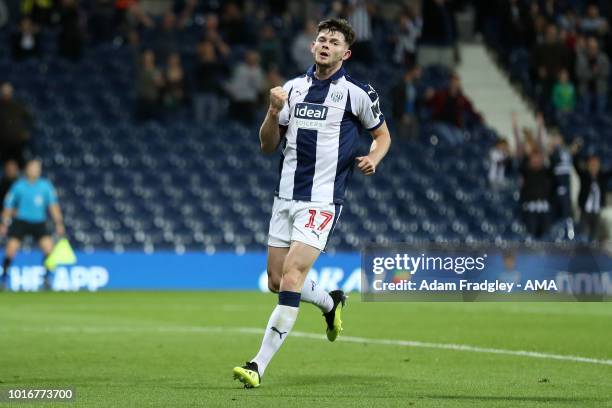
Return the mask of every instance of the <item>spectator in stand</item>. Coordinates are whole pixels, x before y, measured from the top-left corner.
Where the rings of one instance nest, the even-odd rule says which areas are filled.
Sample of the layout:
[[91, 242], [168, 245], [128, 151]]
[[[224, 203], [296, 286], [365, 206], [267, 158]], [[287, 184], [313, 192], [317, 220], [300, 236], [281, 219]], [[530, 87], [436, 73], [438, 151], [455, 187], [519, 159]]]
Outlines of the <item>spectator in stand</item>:
[[278, 38], [274, 28], [271, 24], [266, 24], [262, 27], [259, 44], [259, 53], [261, 57], [262, 64], [261, 64], [264, 71], [268, 71], [270, 67], [276, 67], [283, 66], [283, 52], [280, 40]]
[[219, 21], [217, 15], [211, 13], [206, 16], [205, 23], [204, 39], [212, 43], [215, 48], [216, 56], [221, 60], [222, 60], [228, 57], [232, 49], [226, 44], [219, 32]]
[[317, 23], [309, 18], [305, 23], [302, 30], [294, 39], [291, 49], [291, 56], [299, 71], [300, 72], [305, 72], [312, 64], [311, 46], [316, 35]]
[[576, 76], [578, 81], [582, 112], [588, 114], [594, 111], [600, 114], [605, 112], [607, 104], [608, 81], [610, 72], [610, 65], [608, 56], [599, 50], [599, 45], [596, 38], [592, 37], [587, 40], [586, 49], [579, 49], [577, 53], [576, 66]]
[[4, 200], [13, 183], [18, 179], [19, 175], [19, 164], [13, 159], [5, 161], [2, 177], [0, 181], [0, 213], [4, 208]]
[[[505, 2], [501, 14], [501, 42], [505, 50], [508, 50], [509, 55], [513, 50], [527, 46], [528, 40], [528, 33], [530, 21], [524, 14], [521, 8], [518, 0], [509, 0], [511, 1]], [[493, 30], [500, 29], [494, 26]]]
[[535, 150], [528, 156], [523, 161], [520, 166], [521, 182], [520, 195], [520, 199], [523, 221], [529, 234], [535, 238], [540, 240], [548, 231], [551, 223], [550, 210], [550, 199], [552, 195], [553, 187], [553, 180], [551, 170], [544, 164], [544, 157], [541, 151]]
[[22, 19], [18, 30], [12, 34], [12, 52], [14, 60], [23, 60], [30, 57], [36, 57], [40, 55], [40, 43], [39, 28], [33, 23], [31, 19], [27, 17]]
[[373, 33], [372, 24], [372, 16], [375, 12], [374, 5], [366, 0], [349, 0], [345, 11], [347, 18], [355, 33], [355, 41], [351, 47], [351, 60], [367, 64], [371, 63], [373, 57], [372, 40]]
[[77, 0], [61, 0], [60, 17], [60, 30], [58, 38], [58, 46], [60, 55], [70, 60], [76, 61], [81, 58], [82, 42], [82, 31], [80, 25], [80, 19]]
[[197, 59], [194, 78], [195, 91], [193, 99], [196, 120], [201, 123], [204, 122], [210, 122], [215, 123], [219, 118], [221, 111], [220, 101], [222, 90], [221, 85], [223, 77], [224, 67], [219, 60], [213, 43], [207, 40], [202, 40], [197, 47]]
[[605, 18], [600, 15], [598, 6], [594, 4], [590, 4], [587, 8], [586, 15], [581, 19], [580, 24], [580, 29], [585, 35], [594, 36], [601, 38], [607, 33], [608, 29], [608, 24]]
[[490, 151], [489, 156], [489, 170], [488, 177], [491, 187], [496, 190], [506, 187], [507, 181], [507, 174], [512, 165], [512, 158], [509, 147], [508, 142], [505, 138], [498, 138], [494, 146]]
[[451, 145], [456, 145], [460, 144], [464, 141], [465, 137], [462, 130], [476, 123], [483, 123], [483, 118], [473, 107], [471, 102], [462, 92], [460, 79], [457, 73], [451, 75], [448, 88], [436, 91], [432, 89], [428, 89], [426, 93], [427, 104], [431, 111], [431, 117], [434, 122], [433, 127], [437, 133]]
[[416, 7], [407, 6], [401, 14], [400, 13], [398, 24], [395, 28], [395, 46], [393, 56], [394, 62], [400, 65], [407, 66], [413, 66], [416, 62], [417, 41], [421, 35], [423, 22], [418, 12]]
[[569, 75], [566, 69], [562, 69], [558, 75], [559, 79], [553, 88], [552, 95], [552, 104], [555, 111], [559, 116], [574, 111], [576, 100], [575, 88], [569, 79]]
[[566, 226], [567, 237], [571, 239], [574, 235], [574, 227], [573, 214], [571, 200], [571, 185], [570, 181], [572, 168], [572, 156], [576, 149], [576, 144], [570, 147], [566, 146], [565, 142], [559, 131], [555, 129], [551, 133], [549, 149], [550, 165], [552, 169], [554, 177], [554, 194], [553, 207], [555, 218], [563, 220]]
[[612, 176], [612, 169], [605, 172], [601, 171], [601, 162], [599, 156], [592, 154], [587, 159], [586, 163], [579, 160], [576, 154], [574, 161], [575, 168], [580, 178], [580, 188], [578, 201], [581, 212], [579, 227], [581, 232], [588, 237], [590, 241], [594, 242], [602, 239], [603, 231], [601, 220], [601, 212], [606, 206], [606, 201], [607, 187]]
[[14, 100], [13, 95], [14, 91], [11, 83], [3, 83], [0, 87], [0, 161], [3, 163], [9, 160], [15, 160], [21, 168], [25, 164], [24, 153], [27, 143], [30, 139], [30, 130], [33, 120], [32, 116], [26, 108], [20, 103]]
[[176, 17], [170, 10], [163, 15], [161, 29], [156, 34], [154, 42], [155, 46], [154, 50], [157, 58], [162, 61], [164, 61], [168, 59], [170, 55], [178, 51], [178, 45], [179, 43], [176, 28], [177, 23], [176, 21]]
[[220, 27], [220, 31], [223, 37], [230, 46], [243, 45], [248, 45], [253, 43], [253, 39], [257, 37], [251, 32], [243, 13], [239, 5], [232, 1], [225, 4], [221, 16]]
[[448, 0], [423, 0], [423, 26], [418, 54], [418, 61], [419, 65], [424, 66], [435, 64], [443, 65], [449, 68], [453, 68], [458, 59], [455, 50], [457, 37], [455, 16]]
[[419, 130], [418, 117], [418, 112], [423, 99], [419, 82], [421, 75], [421, 69], [417, 65], [413, 65], [405, 70], [404, 77], [392, 88], [393, 108], [393, 117], [395, 124], [398, 137], [410, 139], [415, 139], [418, 135]]
[[259, 63], [259, 54], [255, 51], [247, 51], [243, 62], [236, 67], [230, 80], [227, 85], [227, 90], [230, 96], [230, 113], [233, 118], [247, 125], [251, 125], [254, 120], [254, 114], [257, 108], [257, 102], [263, 89], [265, 77]]
[[164, 107], [168, 110], [173, 110], [185, 102], [186, 96], [186, 90], [185, 77], [179, 53], [173, 53], [168, 56], [166, 68], [164, 72], [164, 82], [163, 97]]
[[545, 143], [546, 133], [543, 116], [540, 112], [536, 114], [536, 128], [535, 135], [533, 129], [526, 127], [522, 127], [522, 138], [518, 120], [518, 116], [514, 111], [511, 116], [512, 120], [513, 133], [515, 144], [515, 155], [518, 160], [522, 160], [524, 157], [529, 156], [532, 152], [539, 151], [543, 152], [546, 148], [546, 141]]
[[164, 86], [164, 79], [162, 74], [155, 64], [155, 55], [153, 51], [149, 49], [144, 51], [142, 54], [137, 76], [137, 104], [138, 102], [137, 114], [138, 118], [142, 120], [151, 119], [156, 117], [160, 114], [159, 106], [161, 97], [161, 93]]
[[565, 69], [569, 72], [571, 59], [571, 52], [560, 42], [557, 27], [553, 24], [548, 24], [546, 31], [546, 39], [544, 43], [536, 45], [532, 51], [531, 60], [532, 58], [532, 66], [535, 71], [534, 76], [536, 84], [536, 97], [538, 98], [540, 106], [547, 106], [555, 79], [558, 77], [560, 70]]

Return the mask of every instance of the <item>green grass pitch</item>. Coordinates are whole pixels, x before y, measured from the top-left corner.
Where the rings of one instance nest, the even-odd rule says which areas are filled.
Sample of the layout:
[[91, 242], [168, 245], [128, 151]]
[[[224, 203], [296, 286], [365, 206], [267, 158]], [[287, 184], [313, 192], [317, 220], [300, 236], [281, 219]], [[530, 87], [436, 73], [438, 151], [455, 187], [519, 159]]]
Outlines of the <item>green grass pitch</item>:
[[[294, 331], [301, 333], [288, 339], [269, 367], [260, 388], [248, 391], [232, 378], [232, 367], [243, 364], [257, 352], [266, 321], [276, 301], [275, 295], [244, 292], [110, 292], [102, 293], [0, 293], [0, 388], [75, 387], [77, 397], [75, 403], [45, 403], [41, 406], [121, 407], [125, 406], [282, 407], [304, 406], [381, 407], [393, 406], [410, 407], [593, 407], [612, 406], [612, 306], [608, 303], [361, 303], [357, 294], [351, 296], [343, 314], [346, 337], [393, 340], [388, 344], [370, 343], [366, 340], [328, 342], [325, 337], [322, 314], [310, 304], [303, 304]], [[534, 351], [566, 356], [590, 357], [606, 364], [396, 344], [395, 339], [442, 344], [457, 344], [496, 349]], [[0, 403], [7, 406], [27, 405]]]

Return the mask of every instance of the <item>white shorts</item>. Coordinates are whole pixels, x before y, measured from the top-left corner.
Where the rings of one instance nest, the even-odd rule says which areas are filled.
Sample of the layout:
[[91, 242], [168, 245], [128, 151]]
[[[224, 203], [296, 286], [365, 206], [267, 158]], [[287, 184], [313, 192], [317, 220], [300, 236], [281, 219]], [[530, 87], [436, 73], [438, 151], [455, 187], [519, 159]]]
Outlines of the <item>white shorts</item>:
[[290, 247], [292, 241], [299, 241], [323, 251], [341, 213], [342, 206], [333, 204], [291, 200], [275, 197], [269, 229], [268, 245], [274, 247]]

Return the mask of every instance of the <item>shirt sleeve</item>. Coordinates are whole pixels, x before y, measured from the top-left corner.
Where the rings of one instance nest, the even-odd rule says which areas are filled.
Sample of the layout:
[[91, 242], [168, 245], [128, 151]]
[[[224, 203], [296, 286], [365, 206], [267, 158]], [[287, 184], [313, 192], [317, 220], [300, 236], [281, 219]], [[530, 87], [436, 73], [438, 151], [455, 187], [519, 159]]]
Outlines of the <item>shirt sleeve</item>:
[[[279, 125], [281, 126], [285, 126], [285, 127], [289, 125], [290, 117], [290, 102], [288, 97], [288, 101], [285, 104], [279, 115]], [[292, 87], [292, 81], [288, 81], [283, 85], [283, 89], [288, 93], [290, 98], [290, 96]]]
[[58, 203], [57, 194], [55, 189], [51, 183], [49, 182], [47, 185], [46, 199], [47, 199], [48, 206], [50, 206]]
[[5, 197], [4, 202], [3, 204], [5, 209], [14, 209], [16, 205], [18, 193], [19, 191], [19, 182], [14, 182]]
[[368, 84], [358, 98], [357, 115], [363, 127], [369, 131], [376, 130], [385, 120], [380, 108], [380, 101], [377, 93], [372, 86]]

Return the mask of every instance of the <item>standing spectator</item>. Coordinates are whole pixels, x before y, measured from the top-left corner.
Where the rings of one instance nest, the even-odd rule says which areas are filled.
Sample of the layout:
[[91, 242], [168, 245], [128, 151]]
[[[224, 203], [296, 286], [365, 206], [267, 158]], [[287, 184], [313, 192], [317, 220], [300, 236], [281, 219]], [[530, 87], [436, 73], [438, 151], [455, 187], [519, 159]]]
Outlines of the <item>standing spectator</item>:
[[223, 77], [224, 67], [219, 60], [213, 43], [209, 41], [205, 40], [199, 43], [197, 47], [197, 59], [194, 78], [195, 93], [193, 98], [195, 117], [198, 122], [216, 122], [221, 112], [220, 105], [220, 98], [222, 89], [220, 85]]
[[358, 62], [366, 63], [370, 63], [373, 55], [372, 46], [372, 36], [373, 34], [371, 16], [374, 12], [373, 5], [366, 0], [349, 0], [346, 12], [348, 21], [355, 32], [355, 41], [351, 47], [352, 53], [351, 59]]
[[490, 151], [489, 156], [489, 169], [488, 178], [491, 185], [494, 189], [504, 188], [507, 182], [506, 176], [507, 170], [511, 167], [512, 161], [512, 156], [511, 158], [508, 142], [505, 138], [499, 138], [496, 142], [494, 146]]
[[291, 49], [291, 55], [295, 64], [297, 65], [298, 71], [305, 72], [312, 64], [312, 55], [311, 50], [312, 44], [316, 35], [316, 23], [310, 19], [306, 21], [302, 30], [294, 39]]
[[283, 65], [283, 52], [280, 41], [277, 36], [273, 26], [269, 24], [265, 24], [261, 31], [259, 46], [259, 53], [261, 57], [262, 67], [266, 72], [272, 66], [278, 67]]
[[459, 77], [456, 73], [451, 76], [449, 85], [447, 89], [436, 91], [429, 89], [426, 94], [427, 104], [431, 111], [431, 115], [434, 122], [433, 126], [436, 132], [451, 145], [461, 144], [466, 138], [461, 130], [474, 123], [482, 123], [483, 119], [481, 115], [475, 111], [470, 100], [463, 94]]
[[13, 183], [16, 181], [19, 176], [19, 166], [16, 161], [11, 159], [12, 160], [7, 160], [4, 164], [4, 168], [1, 181], [0, 179], [0, 210], [4, 210], [4, 201], [5, 197]]
[[500, 32], [502, 45], [509, 55], [513, 51], [518, 48], [526, 47], [528, 44], [529, 39], [528, 39], [530, 27], [529, 28], [530, 20], [523, 12], [518, 0], [511, 0], [504, 3], [501, 15], [501, 28]]
[[79, 59], [81, 57], [82, 43], [82, 35], [79, 18], [80, 19], [78, 8], [77, 0], [62, 0], [60, 12], [60, 30], [58, 38], [59, 52], [61, 56], [74, 61]]
[[23, 18], [20, 23], [19, 29], [12, 36], [12, 48], [13, 58], [16, 60], [22, 60], [31, 57], [39, 56], [40, 52], [40, 41], [39, 30], [37, 26], [33, 24], [32, 20], [28, 18]]
[[3, 83], [0, 87], [0, 161], [15, 160], [21, 168], [25, 164], [24, 157], [24, 152], [26, 145], [30, 138], [30, 128], [32, 124], [32, 116], [24, 106], [13, 99], [13, 86], [9, 83]]
[[541, 151], [537, 150], [531, 153], [523, 162], [520, 167], [521, 180], [520, 199], [523, 221], [529, 234], [535, 238], [540, 239], [548, 232], [551, 223], [550, 216], [550, 202], [553, 186], [553, 181], [551, 173], [544, 163], [544, 157]]
[[552, 169], [554, 177], [554, 209], [556, 217], [564, 221], [567, 229], [567, 235], [570, 239], [574, 234], [573, 214], [571, 200], [571, 185], [570, 181], [572, 168], [572, 149], [567, 147], [563, 138], [558, 130], [553, 130], [550, 140], [550, 165]]
[[168, 56], [167, 65], [164, 74], [164, 84], [163, 95], [164, 107], [171, 110], [174, 109], [180, 105], [185, 101], [186, 93], [185, 78], [179, 53], [173, 53]]
[[413, 65], [416, 61], [416, 53], [417, 41], [421, 34], [423, 23], [421, 17], [419, 16], [416, 8], [408, 6], [402, 14], [400, 14], [398, 25], [395, 30], [395, 47], [393, 57], [394, 62], [401, 65]]
[[155, 63], [155, 53], [151, 50], [145, 50], [142, 54], [137, 76], [137, 115], [139, 119], [150, 119], [156, 117], [159, 113], [160, 96], [164, 85], [163, 75], [157, 67]]
[[586, 16], [580, 20], [580, 29], [585, 35], [594, 36], [601, 38], [607, 33], [608, 29], [608, 24], [605, 18], [600, 15], [598, 6], [595, 4], [591, 4], [587, 7]]
[[215, 48], [215, 52], [220, 60], [228, 57], [231, 51], [231, 49], [226, 43], [219, 32], [219, 22], [218, 18], [216, 14], [211, 13], [206, 16], [205, 22], [205, 26], [204, 39], [211, 42]]
[[392, 88], [393, 102], [393, 117], [395, 124], [397, 133], [399, 137], [413, 139], [417, 137], [419, 132], [418, 117], [418, 111], [420, 103], [420, 93], [419, 82], [421, 74], [421, 68], [415, 65], [407, 68], [402, 79]]
[[596, 112], [602, 114], [606, 109], [607, 103], [608, 79], [610, 72], [610, 64], [607, 55], [599, 50], [599, 45], [597, 39], [592, 37], [587, 40], [586, 49], [580, 49], [577, 54], [576, 65], [576, 76], [578, 80], [579, 88], [579, 93], [581, 100], [581, 106], [584, 113], [588, 114], [592, 112], [594, 107]]
[[563, 114], [574, 111], [576, 100], [575, 90], [573, 85], [569, 80], [569, 75], [566, 69], [562, 69], [558, 74], [559, 79], [553, 88], [552, 95], [552, 104], [554, 109], [557, 114]]
[[176, 17], [170, 10], [164, 14], [162, 21], [161, 29], [155, 37], [155, 45], [154, 49], [157, 58], [161, 61], [167, 60], [170, 55], [178, 51], [178, 41], [176, 29]]
[[230, 113], [233, 118], [240, 121], [245, 124], [250, 125], [253, 121], [259, 95], [263, 89], [264, 83], [264, 74], [259, 64], [259, 54], [254, 51], [247, 51], [245, 55], [245, 60], [237, 66], [227, 86], [227, 89], [231, 99]]
[[454, 53], [457, 39], [455, 17], [448, 0], [423, 0], [423, 26], [418, 56], [418, 61], [421, 66], [425, 66], [433, 64], [437, 64], [445, 66], [449, 68], [453, 68], [455, 63], [455, 57]]
[[547, 106], [555, 80], [562, 69], [570, 70], [571, 53], [559, 40], [558, 30], [555, 25], [549, 24], [546, 30], [546, 38], [544, 43], [536, 45], [532, 51], [531, 60], [532, 58], [532, 66], [535, 71], [534, 75], [537, 84], [536, 95], [540, 106]]
[[220, 30], [224, 39], [225, 39], [230, 46], [243, 45], [251, 44], [254, 36], [251, 31], [240, 7], [234, 2], [232, 1], [225, 4], [225, 7], [221, 15]]
[[590, 155], [585, 164], [576, 157], [574, 161], [575, 167], [580, 179], [580, 188], [578, 201], [581, 212], [579, 227], [582, 233], [586, 235], [590, 241], [596, 241], [601, 238], [602, 233], [601, 218], [601, 212], [606, 206], [607, 185], [612, 177], [612, 169], [605, 172], [601, 172], [601, 163], [600, 158], [596, 155]]

